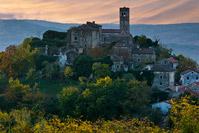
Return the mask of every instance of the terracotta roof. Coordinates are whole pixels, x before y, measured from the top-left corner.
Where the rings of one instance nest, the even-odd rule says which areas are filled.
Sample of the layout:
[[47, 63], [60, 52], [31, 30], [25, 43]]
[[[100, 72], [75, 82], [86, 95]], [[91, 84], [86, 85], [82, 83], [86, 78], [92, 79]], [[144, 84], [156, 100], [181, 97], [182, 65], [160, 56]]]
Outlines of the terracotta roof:
[[199, 82], [195, 82], [193, 83], [199, 86]]
[[191, 90], [186, 90], [186, 92], [188, 92], [195, 96], [199, 96], [199, 93], [197, 93]]
[[123, 32], [119, 29], [102, 29], [102, 33], [120, 33]]
[[152, 69], [151, 70], [151, 71], [158, 72], [173, 72], [173, 70], [164, 65], [154, 65]]
[[155, 52], [153, 48], [137, 48], [133, 50], [132, 53], [133, 54], [155, 54]]
[[176, 60], [172, 57], [171, 57], [166, 60], [170, 61], [174, 63], [178, 63], [178, 60]]
[[181, 75], [183, 75], [193, 71], [197, 73], [199, 73], [199, 71], [197, 70], [188, 69], [181, 73]]

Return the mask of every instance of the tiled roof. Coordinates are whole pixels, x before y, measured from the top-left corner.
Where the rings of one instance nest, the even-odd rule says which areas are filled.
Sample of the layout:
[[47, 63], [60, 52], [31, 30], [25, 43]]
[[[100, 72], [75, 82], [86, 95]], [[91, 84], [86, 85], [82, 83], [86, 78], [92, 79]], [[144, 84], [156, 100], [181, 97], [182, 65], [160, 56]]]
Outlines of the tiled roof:
[[173, 72], [173, 70], [164, 65], [154, 65], [152, 69], [151, 70], [151, 71], [158, 72]]
[[155, 52], [153, 48], [137, 48], [133, 50], [132, 53], [133, 54], [155, 54]]
[[191, 90], [186, 90], [186, 92], [188, 92], [195, 96], [199, 96], [199, 93], [197, 93]]
[[199, 73], [199, 71], [197, 70], [188, 69], [181, 73], [181, 75], [183, 75], [193, 71], [197, 73]]
[[123, 32], [119, 29], [102, 29], [102, 33], [120, 33]]
[[172, 57], [171, 57], [166, 60], [170, 61], [174, 63], [178, 63], [178, 60], [176, 60]]
[[195, 82], [193, 83], [199, 86], [199, 82]]

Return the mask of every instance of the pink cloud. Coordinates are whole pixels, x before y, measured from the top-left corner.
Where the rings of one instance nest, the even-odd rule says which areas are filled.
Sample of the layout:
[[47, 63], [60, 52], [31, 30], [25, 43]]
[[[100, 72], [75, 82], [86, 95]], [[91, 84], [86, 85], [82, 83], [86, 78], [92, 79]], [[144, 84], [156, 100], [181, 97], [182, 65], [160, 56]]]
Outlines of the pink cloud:
[[140, 1], [126, 0], [125, 4], [122, 0], [73, 0], [75, 1], [67, 0], [9, 0], [1, 1], [0, 8], [0, 14], [8, 14], [6, 18], [27, 19], [36, 19], [52, 21], [68, 23], [83, 23], [88, 20], [94, 20], [98, 23], [118, 23], [119, 21], [118, 15], [119, 7], [126, 5], [131, 8], [131, 23], [136, 24], [157, 24], [174, 23], [195, 22], [199, 22], [199, 9], [198, 4], [199, 6], [199, 0], [138, 0]]

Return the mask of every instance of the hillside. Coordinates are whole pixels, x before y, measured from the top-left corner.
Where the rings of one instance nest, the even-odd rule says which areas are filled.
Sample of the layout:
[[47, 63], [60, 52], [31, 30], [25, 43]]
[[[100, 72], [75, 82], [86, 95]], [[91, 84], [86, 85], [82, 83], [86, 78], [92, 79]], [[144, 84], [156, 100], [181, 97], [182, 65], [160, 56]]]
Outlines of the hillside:
[[[179, 54], [177, 53], [181, 53], [196, 60], [198, 60], [199, 56], [197, 52], [198, 50], [199, 52], [199, 23], [186, 23], [184, 24], [180, 24], [158, 25], [132, 25], [131, 28], [131, 32], [133, 36], [138, 35], [145, 35], [150, 38], [153, 39], [157, 38], [160, 39], [161, 43], [169, 47], [174, 49], [174, 53]], [[32, 36], [41, 37], [42, 34], [47, 30], [65, 31], [72, 26], [77, 26], [78, 24], [69, 23], [67, 24], [51, 22], [38, 20], [0, 20], [0, 51], [4, 50], [8, 45], [15, 44], [17, 45], [21, 43], [24, 39], [24, 38]], [[114, 24], [102, 24], [103, 28], [118, 28], [119, 26], [120, 25]]]

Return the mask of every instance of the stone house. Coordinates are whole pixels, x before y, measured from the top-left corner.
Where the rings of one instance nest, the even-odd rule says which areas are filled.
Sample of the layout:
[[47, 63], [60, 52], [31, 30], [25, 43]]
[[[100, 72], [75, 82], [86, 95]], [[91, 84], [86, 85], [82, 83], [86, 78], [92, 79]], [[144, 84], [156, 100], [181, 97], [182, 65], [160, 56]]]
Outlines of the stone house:
[[176, 86], [171, 88], [172, 91], [174, 92], [175, 96], [180, 96], [178, 95], [182, 94], [186, 92], [189, 92], [190, 94], [195, 96], [199, 96], [199, 82], [195, 82], [190, 84], [189, 84], [185, 86]]
[[185, 71], [180, 74], [181, 77], [180, 82], [181, 82], [183, 86], [185, 86], [192, 83], [197, 82], [199, 82], [199, 71], [197, 70], [196, 70], [189, 69]]
[[178, 65], [178, 60], [175, 60], [173, 57], [169, 57], [171, 58], [165, 59], [158, 61], [158, 64], [167, 66], [168, 67], [171, 69], [176, 70]]
[[164, 91], [164, 90], [173, 86], [174, 86], [175, 80], [175, 74], [174, 70], [168, 68], [167, 66], [163, 65], [154, 65], [151, 70], [152, 72], [153, 70], [154, 75], [155, 75], [152, 86], [155, 87], [156, 87], [160, 90]]
[[130, 33], [130, 9], [126, 7], [122, 7], [124, 8], [120, 8], [119, 12], [120, 16], [120, 29], [102, 29], [102, 26], [97, 24], [96, 25], [94, 21], [92, 22], [88, 22], [85, 24], [81, 25], [77, 27], [71, 27], [67, 32], [67, 40], [68, 44], [76, 46], [81, 46], [85, 50], [92, 47], [96, 47], [100, 45], [105, 43], [118, 42], [128, 43], [132, 42], [132, 36]]
[[111, 71], [115, 72], [118, 71], [123, 71], [121, 70], [128, 71], [129, 69], [133, 69], [133, 63], [122, 58], [116, 55], [112, 55], [111, 58], [111, 59], [113, 62], [113, 64], [111, 68]]
[[156, 61], [156, 54], [153, 48], [136, 48], [132, 50], [131, 58], [132, 60], [135, 65], [136, 66], [143, 63], [148, 63], [146, 62], [151, 63], [155, 63]]
[[102, 26], [97, 24], [96, 25], [94, 21], [92, 22], [88, 22], [85, 24], [78, 26], [79, 27], [74, 27], [70, 28], [67, 32], [67, 41], [70, 45], [79, 46], [83, 47], [86, 51], [88, 48], [95, 47], [96, 47], [100, 45], [101, 39]]

